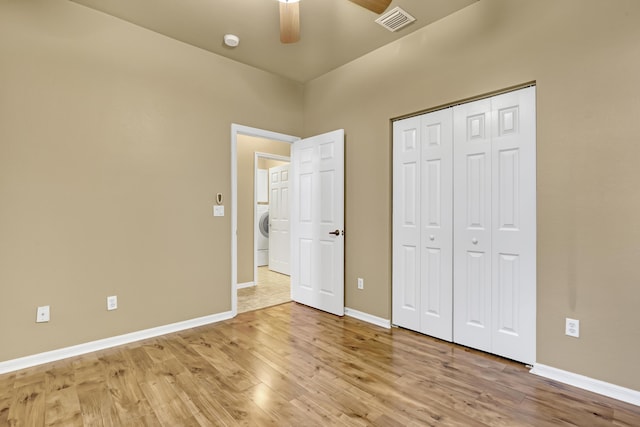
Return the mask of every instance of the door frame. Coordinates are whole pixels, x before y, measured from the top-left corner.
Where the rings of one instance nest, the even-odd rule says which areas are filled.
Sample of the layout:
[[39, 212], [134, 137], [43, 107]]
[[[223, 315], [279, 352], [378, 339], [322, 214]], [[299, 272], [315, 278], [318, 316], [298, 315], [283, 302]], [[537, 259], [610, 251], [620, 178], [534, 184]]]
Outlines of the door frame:
[[[255, 218], [257, 218], [257, 179], [258, 161], [260, 158], [265, 159], [276, 160], [290, 163], [291, 158], [289, 156], [285, 156], [262, 152], [255, 152], [254, 155], [254, 227], [254, 242], [253, 246], [254, 250], [254, 265], [253, 282], [254, 286], [257, 285], [258, 267], [257, 257], [256, 255], [257, 251], [259, 228]], [[268, 184], [270, 179], [268, 175]]]
[[[232, 317], [237, 316], [237, 270], [238, 258], [237, 249], [237, 228], [238, 224], [237, 211], [237, 202], [238, 180], [237, 172], [238, 168], [237, 163], [237, 136], [242, 135], [251, 136], [289, 143], [292, 144], [302, 138], [299, 137], [233, 123], [231, 125], [231, 225], [231, 307]], [[254, 201], [256, 196], [254, 186]]]

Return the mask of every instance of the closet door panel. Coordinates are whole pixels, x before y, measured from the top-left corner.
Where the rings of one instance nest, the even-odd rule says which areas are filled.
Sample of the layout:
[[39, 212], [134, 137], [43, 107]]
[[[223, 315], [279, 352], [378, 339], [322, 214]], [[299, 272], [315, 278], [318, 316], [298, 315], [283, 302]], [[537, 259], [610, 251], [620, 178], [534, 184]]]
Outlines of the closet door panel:
[[491, 351], [491, 216], [491, 173], [492, 167], [491, 144], [491, 100], [481, 100], [454, 107], [454, 176], [453, 180], [454, 196], [454, 215], [453, 262], [455, 266], [453, 276], [454, 289], [453, 294], [453, 338], [455, 342], [485, 351]]
[[516, 360], [531, 364], [535, 363], [536, 323], [536, 178], [535, 88], [531, 87], [497, 96], [492, 99], [493, 116], [492, 121], [493, 146], [492, 159], [494, 166], [492, 181], [493, 202], [492, 219], [494, 225], [492, 239], [492, 254], [494, 277], [492, 287], [493, 311], [492, 352]]
[[392, 322], [399, 326], [418, 331], [420, 327], [420, 299], [421, 263], [420, 236], [421, 217], [420, 172], [421, 168], [420, 149], [420, 118], [416, 117], [395, 122], [393, 130], [393, 233], [392, 288]]
[[453, 244], [452, 240], [453, 206], [452, 162], [453, 148], [453, 117], [452, 108], [421, 115], [421, 281], [421, 305], [420, 332], [448, 341], [452, 341], [452, 295], [453, 289], [452, 274]]

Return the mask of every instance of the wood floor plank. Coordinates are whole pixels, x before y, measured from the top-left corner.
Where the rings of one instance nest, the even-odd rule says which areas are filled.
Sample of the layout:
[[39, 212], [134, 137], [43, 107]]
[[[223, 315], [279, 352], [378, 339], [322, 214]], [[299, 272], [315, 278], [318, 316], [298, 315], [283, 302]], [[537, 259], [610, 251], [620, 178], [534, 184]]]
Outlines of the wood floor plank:
[[0, 426], [10, 425], [8, 419], [11, 402], [13, 397], [13, 393], [15, 381], [15, 374], [8, 374], [0, 376]]
[[115, 412], [119, 421], [123, 423], [143, 417], [148, 414], [152, 413], [152, 409], [142, 391], [135, 371], [126, 361], [120, 351], [114, 351], [100, 358], [106, 366], [105, 382], [110, 392]]
[[172, 385], [166, 377], [160, 377], [150, 381], [145, 381], [140, 384], [141, 389], [152, 408], [154, 413], [161, 424], [170, 426], [195, 425], [199, 425], [194, 417], [193, 411], [189, 409], [189, 406], [181, 399]]
[[197, 412], [196, 417], [203, 426], [209, 425], [216, 426], [232, 426], [237, 424], [235, 420], [222, 405], [217, 398], [217, 393], [212, 392], [211, 388], [204, 385], [190, 372], [179, 374], [176, 378], [176, 386], [179, 388], [177, 392], [183, 401], [188, 402], [196, 408]]
[[272, 389], [266, 384], [260, 383], [243, 392], [256, 406], [260, 408], [272, 418], [276, 423], [276, 425], [305, 425], [307, 418], [304, 412], [292, 404], [278, 393]]
[[557, 426], [640, 426], [640, 407], [628, 404], [533, 375], [521, 364], [397, 328], [384, 329], [351, 318], [334, 316], [294, 303], [287, 303], [261, 310], [243, 313], [229, 320], [0, 376], [0, 426], [204, 426], [489, 426], [493, 427], [522, 426], [548, 427]]
[[76, 385], [83, 425], [87, 425], [103, 427], [110, 427], [118, 424], [114, 420], [111, 410], [112, 405], [111, 396], [106, 385], [90, 384], [86, 384]]
[[80, 407], [79, 398], [75, 386], [65, 386], [58, 389], [46, 393], [45, 408], [45, 426], [67, 426], [71, 427], [78, 426], [83, 426], [83, 419]]
[[16, 425], [33, 426], [43, 426], [45, 421], [45, 390], [44, 377], [41, 373], [37, 373], [38, 378], [42, 378], [42, 382], [35, 382], [15, 388], [12, 394], [13, 398], [10, 404], [7, 419], [10, 426]]

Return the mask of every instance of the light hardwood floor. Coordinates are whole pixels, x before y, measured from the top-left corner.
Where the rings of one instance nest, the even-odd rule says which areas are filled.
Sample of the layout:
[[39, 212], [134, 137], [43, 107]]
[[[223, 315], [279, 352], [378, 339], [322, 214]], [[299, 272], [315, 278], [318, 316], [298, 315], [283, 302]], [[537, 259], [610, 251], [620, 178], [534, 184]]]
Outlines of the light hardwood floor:
[[290, 284], [290, 277], [270, 270], [266, 267], [258, 267], [258, 272], [257, 285], [238, 290], [238, 313], [242, 313], [291, 301]]
[[0, 376], [0, 426], [237, 426], [365, 426], [640, 426], [640, 408], [531, 375], [523, 365], [400, 329], [385, 330], [348, 317], [340, 318], [292, 302], [245, 313], [230, 320], [38, 367]]

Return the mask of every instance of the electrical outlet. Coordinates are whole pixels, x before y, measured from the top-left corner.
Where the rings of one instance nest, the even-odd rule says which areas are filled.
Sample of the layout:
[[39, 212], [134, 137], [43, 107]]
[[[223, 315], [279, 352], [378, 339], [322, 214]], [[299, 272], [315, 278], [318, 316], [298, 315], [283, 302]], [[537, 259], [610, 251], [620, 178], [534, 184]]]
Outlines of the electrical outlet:
[[567, 318], [566, 317], [565, 335], [570, 336], [578, 338], [579, 336], [579, 320]]
[[364, 288], [364, 279], [362, 278], [358, 278], [357, 281], [357, 288], [361, 290]]
[[110, 310], [108, 311], [114, 310], [118, 308], [117, 296], [108, 296], [107, 299], [107, 310]]
[[37, 313], [36, 322], [38, 323], [49, 322], [50, 318], [50, 306], [46, 305], [48, 306], [41, 306], [37, 308]]

